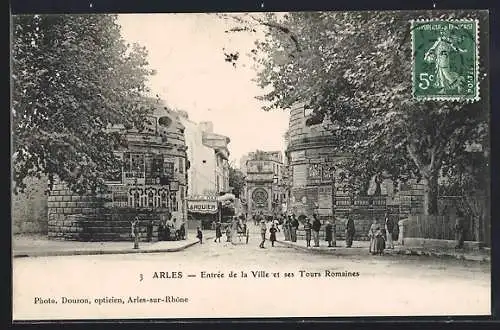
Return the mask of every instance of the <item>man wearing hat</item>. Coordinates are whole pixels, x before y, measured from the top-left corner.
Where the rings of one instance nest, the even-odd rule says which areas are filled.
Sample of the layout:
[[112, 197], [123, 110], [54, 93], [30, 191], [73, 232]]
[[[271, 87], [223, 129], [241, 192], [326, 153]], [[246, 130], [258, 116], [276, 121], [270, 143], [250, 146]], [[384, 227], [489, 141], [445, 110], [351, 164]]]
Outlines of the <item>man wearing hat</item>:
[[264, 244], [266, 239], [266, 234], [267, 228], [266, 223], [264, 219], [262, 219], [260, 223], [260, 228], [262, 240], [259, 246], [260, 248], [264, 248]]

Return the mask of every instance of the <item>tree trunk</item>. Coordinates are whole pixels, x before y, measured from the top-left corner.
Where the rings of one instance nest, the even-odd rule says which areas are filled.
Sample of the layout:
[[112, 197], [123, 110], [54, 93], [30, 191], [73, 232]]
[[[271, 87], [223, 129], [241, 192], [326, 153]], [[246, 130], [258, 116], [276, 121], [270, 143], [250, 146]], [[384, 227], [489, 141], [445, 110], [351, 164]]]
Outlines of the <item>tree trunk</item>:
[[426, 176], [423, 177], [424, 189], [424, 201], [423, 205], [424, 209], [424, 215], [438, 215], [438, 178], [437, 171], [435, 171]]

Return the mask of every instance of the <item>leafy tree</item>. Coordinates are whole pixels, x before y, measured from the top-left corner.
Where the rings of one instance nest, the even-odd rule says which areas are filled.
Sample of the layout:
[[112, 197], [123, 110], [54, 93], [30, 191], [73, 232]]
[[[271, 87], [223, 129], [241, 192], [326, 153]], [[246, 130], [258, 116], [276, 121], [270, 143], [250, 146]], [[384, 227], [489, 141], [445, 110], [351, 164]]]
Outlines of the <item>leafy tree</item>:
[[400, 12], [295, 12], [280, 16], [273, 14], [247, 18], [239, 16], [235, 21], [247, 30], [255, 30], [255, 26], [266, 26], [265, 39], [257, 42], [257, 49], [252, 53], [260, 68], [258, 82], [267, 92], [261, 99], [269, 101], [271, 105], [264, 110], [276, 108], [288, 108], [297, 102], [303, 101], [314, 111], [308, 125], [327, 124], [339, 151], [349, 153], [353, 156], [341, 164], [347, 171], [345, 178], [351, 186], [362, 192], [367, 181], [375, 175], [403, 181], [415, 178], [422, 181], [425, 187], [424, 205], [426, 214], [437, 214], [437, 183], [443, 164], [450, 163], [465, 151], [465, 146], [487, 135], [489, 88], [486, 81], [481, 82], [481, 101], [474, 103], [435, 101], [417, 102], [412, 99], [412, 82], [410, 20], [421, 18], [474, 18], [480, 21], [480, 38], [481, 78], [484, 78], [487, 66], [487, 13], [475, 11], [445, 11]]
[[476, 151], [471, 151], [463, 154], [453, 163], [445, 164], [442, 169], [445, 178], [440, 185], [440, 195], [460, 196], [458, 208], [471, 219], [474, 237], [475, 240], [480, 241], [487, 239], [484, 235], [484, 226], [487, 225], [488, 213], [490, 208], [489, 201], [489, 191], [490, 181], [488, 176], [489, 170], [489, 153], [484, 151], [485, 145], [475, 145]]
[[145, 81], [152, 72], [148, 67], [145, 49], [136, 44], [129, 46], [121, 37], [116, 15], [24, 15], [13, 17], [12, 62], [12, 100], [13, 178], [15, 183], [14, 192], [23, 191], [26, 177], [39, 177], [43, 174], [48, 175], [51, 185], [56, 177], [66, 182], [75, 191], [81, 193], [95, 190], [102, 185], [104, 178], [120, 166], [112, 151], [119, 140], [118, 135], [105, 132], [109, 124], [123, 124], [129, 127], [142, 121], [149, 108], [143, 102], [143, 94], [146, 90]]
[[233, 193], [237, 198], [243, 190], [245, 186], [245, 176], [243, 172], [239, 169], [234, 167], [234, 164], [230, 164], [229, 171], [229, 186], [233, 188]]

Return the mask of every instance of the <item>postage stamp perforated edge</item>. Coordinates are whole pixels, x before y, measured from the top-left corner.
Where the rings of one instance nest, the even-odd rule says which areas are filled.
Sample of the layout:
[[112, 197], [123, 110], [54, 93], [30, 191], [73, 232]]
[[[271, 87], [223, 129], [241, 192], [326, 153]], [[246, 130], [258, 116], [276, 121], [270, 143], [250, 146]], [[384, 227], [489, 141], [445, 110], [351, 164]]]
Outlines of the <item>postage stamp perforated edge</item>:
[[[410, 20], [411, 25], [410, 29], [412, 48], [412, 96], [415, 101], [426, 101], [430, 100], [439, 101], [453, 101], [470, 103], [480, 101], [479, 64], [480, 59], [479, 46], [479, 31], [480, 27], [478, 19], [469, 19], [465, 18], [463, 19], [420, 19]], [[415, 53], [414, 30], [415, 24], [421, 23], [425, 23], [428, 22], [454, 22], [458, 23], [463, 22], [474, 22], [475, 26], [475, 80], [476, 84], [474, 97], [430, 95], [421, 97], [415, 97], [415, 88], [416, 84], [415, 75]]]

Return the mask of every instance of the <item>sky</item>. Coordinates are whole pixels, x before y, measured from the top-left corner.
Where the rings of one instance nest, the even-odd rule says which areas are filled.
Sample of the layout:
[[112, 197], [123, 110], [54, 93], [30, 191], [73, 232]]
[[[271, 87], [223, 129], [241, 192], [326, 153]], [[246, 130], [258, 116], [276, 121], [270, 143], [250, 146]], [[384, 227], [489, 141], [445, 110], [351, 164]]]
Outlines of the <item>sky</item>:
[[284, 134], [288, 126], [289, 112], [280, 109], [268, 112], [262, 110], [263, 103], [254, 97], [265, 93], [252, 79], [257, 76], [252, 60], [244, 56], [240, 56], [236, 68], [224, 61], [223, 48], [230, 50], [238, 50], [242, 55], [248, 53], [253, 47], [256, 36], [244, 33], [224, 33], [229, 24], [215, 14], [199, 14], [133, 14], [119, 15], [119, 23], [122, 27], [122, 36], [129, 43], [136, 42], [147, 48], [150, 67], [157, 71], [156, 75], [150, 78], [149, 85], [153, 95], [157, 94], [172, 108], [187, 111], [191, 120], [196, 122], [205, 121], [212, 121], [214, 125], [214, 132], [228, 136], [231, 141], [229, 145], [230, 157], [238, 167], [241, 156], [257, 149], [269, 151], [284, 150]]

